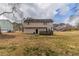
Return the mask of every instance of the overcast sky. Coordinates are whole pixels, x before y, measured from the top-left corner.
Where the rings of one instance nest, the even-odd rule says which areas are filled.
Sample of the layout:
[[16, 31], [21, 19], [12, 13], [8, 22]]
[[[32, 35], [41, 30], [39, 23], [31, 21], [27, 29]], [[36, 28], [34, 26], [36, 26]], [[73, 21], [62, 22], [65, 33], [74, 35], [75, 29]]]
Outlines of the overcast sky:
[[[54, 22], [60, 23], [60, 22], [70, 23], [75, 24], [73, 23], [77, 21], [74, 20], [70, 22], [69, 22], [69, 18], [73, 15], [77, 15], [77, 17], [79, 13], [76, 11], [79, 10], [79, 6], [78, 8], [79, 4], [73, 3], [25, 3], [27, 4], [22, 3], [24, 4], [19, 4], [18, 3], [17, 8], [21, 10], [20, 11], [19, 10], [17, 14], [15, 11], [15, 15], [17, 19], [18, 20], [20, 20], [24, 17], [28, 17], [37, 18], [50, 18], [54, 20]], [[5, 4], [0, 4], [0, 13], [2, 13], [4, 11], [11, 11], [12, 5], [14, 4], [7, 4], [3, 3]], [[13, 14], [8, 14], [10, 15], [6, 15], [7, 17], [13, 20], [16, 19], [11, 15]], [[19, 17], [21, 16], [18, 14], [23, 14], [23, 17]]]

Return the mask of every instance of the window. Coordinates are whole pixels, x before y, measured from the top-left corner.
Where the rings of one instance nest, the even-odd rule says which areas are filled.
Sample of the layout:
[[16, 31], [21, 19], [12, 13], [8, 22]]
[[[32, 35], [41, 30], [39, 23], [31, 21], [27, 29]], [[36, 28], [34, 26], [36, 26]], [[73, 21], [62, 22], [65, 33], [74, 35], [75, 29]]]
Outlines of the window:
[[47, 23], [42, 23], [45, 25], [47, 25]]

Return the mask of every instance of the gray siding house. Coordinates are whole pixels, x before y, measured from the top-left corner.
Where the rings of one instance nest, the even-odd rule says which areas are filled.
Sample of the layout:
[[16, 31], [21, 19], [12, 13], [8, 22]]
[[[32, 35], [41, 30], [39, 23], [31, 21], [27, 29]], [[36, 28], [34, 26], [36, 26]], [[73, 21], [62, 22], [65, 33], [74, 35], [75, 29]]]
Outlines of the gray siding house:
[[13, 25], [9, 19], [3, 16], [0, 16], [0, 26], [1, 32], [4, 32], [13, 31]]
[[0, 26], [1, 32], [4, 32], [13, 31], [13, 27], [12, 23], [8, 20], [0, 20]]
[[24, 20], [23, 25], [23, 27], [24, 31], [23, 29], [24, 33], [37, 33], [37, 35], [40, 31], [44, 31], [51, 30], [53, 31], [53, 20], [51, 19], [35, 19], [29, 18], [28, 20], [28, 18]]

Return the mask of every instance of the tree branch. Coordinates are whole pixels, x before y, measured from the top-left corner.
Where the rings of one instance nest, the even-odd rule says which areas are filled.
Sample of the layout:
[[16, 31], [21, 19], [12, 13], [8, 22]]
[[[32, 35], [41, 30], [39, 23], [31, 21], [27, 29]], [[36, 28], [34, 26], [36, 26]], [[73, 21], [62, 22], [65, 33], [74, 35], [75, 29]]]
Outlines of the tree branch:
[[4, 12], [0, 14], [1, 15], [8, 13], [13, 13], [11, 12]]

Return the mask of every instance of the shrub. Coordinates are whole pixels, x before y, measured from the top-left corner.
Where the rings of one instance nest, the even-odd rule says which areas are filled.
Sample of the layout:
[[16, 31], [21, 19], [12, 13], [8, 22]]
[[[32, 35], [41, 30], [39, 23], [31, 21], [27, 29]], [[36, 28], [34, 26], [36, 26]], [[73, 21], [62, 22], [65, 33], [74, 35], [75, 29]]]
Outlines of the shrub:
[[53, 31], [40, 31], [39, 34], [42, 35], [53, 35]]

